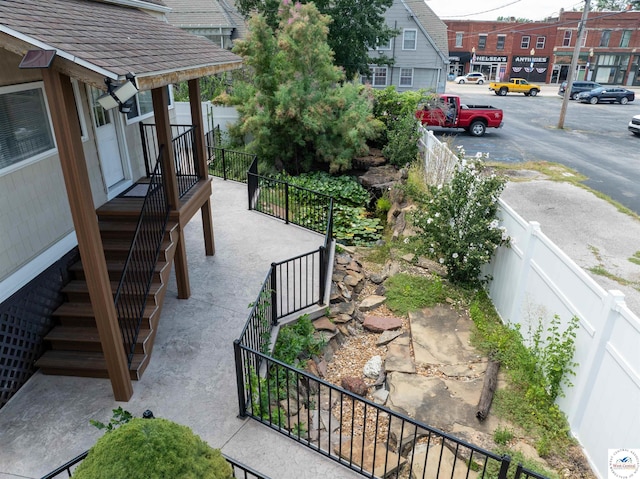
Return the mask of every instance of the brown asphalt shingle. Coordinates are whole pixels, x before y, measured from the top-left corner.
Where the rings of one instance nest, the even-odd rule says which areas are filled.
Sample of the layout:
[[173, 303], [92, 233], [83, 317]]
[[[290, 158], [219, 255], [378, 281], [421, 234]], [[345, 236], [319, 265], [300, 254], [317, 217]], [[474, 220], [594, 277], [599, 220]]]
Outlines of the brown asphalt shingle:
[[137, 75], [155, 72], [176, 71], [192, 67], [239, 62], [241, 58], [226, 50], [220, 49], [207, 40], [190, 34], [138, 9], [85, 0], [1, 0], [0, 5], [0, 24], [106, 70], [122, 76], [131, 71]]

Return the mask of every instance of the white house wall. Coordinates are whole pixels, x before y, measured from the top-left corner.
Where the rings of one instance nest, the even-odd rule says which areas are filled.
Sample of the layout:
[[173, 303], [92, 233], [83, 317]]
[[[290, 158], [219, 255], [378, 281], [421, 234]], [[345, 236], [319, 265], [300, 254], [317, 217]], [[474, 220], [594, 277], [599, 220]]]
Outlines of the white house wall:
[[[415, 18], [410, 16], [408, 11], [400, 1], [396, 0], [393, 4], [385, 13], [386, 24], [391, 28], [399, 30], [399, 34], [391, 40], [391, 50], [383, 50], [379, 52], [371, 49], [370, 56], [374, 58], [378, 55], [384, 54], [394, 60], [390, 84], [395, 85], [399, 91], [408, 90], [428, 89], [443, 93], [446, 83], [446, 65], [441, 56], [421, 30]], [[403, 50], [403, 29], [417, 29], [416, 50]], [[414, 68], [413, 87], [399, 87], [399, 78], [400, 68]]]

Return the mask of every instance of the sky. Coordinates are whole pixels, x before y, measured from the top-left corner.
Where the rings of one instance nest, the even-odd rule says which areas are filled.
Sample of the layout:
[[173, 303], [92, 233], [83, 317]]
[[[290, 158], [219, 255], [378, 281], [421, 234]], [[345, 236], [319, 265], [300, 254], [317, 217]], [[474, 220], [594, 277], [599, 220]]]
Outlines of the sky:
[[426, 0], [429, 7], [442, 19], [469, 20], [496, 20], [498, 16], [508, 17], [525, 18], [536, 21], [551, 16], [557, 16], [561, 7], [570, 12], [575, 8], [581, 11], [585, 1], [575, 0], [484, 0], [480, 1], [474, 0]]

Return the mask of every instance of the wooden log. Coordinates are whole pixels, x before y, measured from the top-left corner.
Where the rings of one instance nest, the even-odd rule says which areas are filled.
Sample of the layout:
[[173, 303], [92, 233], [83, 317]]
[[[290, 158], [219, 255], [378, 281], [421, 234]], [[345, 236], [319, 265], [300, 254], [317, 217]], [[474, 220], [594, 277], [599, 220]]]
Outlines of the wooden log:
[[500, 365], [500, 361], [490, 360], [485, 371], [485, 377], [476, 415], [477, 418], [481, 421], [485, 420], [488, 415], [496, 388], [497, 388], [497, 378]]

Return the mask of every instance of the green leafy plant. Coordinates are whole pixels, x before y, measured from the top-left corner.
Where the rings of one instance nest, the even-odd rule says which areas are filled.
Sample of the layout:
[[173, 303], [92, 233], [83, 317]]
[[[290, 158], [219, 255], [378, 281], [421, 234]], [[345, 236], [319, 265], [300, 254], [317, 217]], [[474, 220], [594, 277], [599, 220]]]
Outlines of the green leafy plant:
[[389, 142], [389, 132], [393, 130], [393, 125], [398, 119], [411, 116], [413, 119], [419, 104], [436, 95], [423, 89], [415, 91], [410, 91], [398, 92], [394, 86], [390, 86], [384, 89], [378, 89], [374, 90], [374, 102], [373, 111], [375, 118], [383, 123], [385, 127], [382, 133], [374, 142], [377, 146], [383, 147]]
[[116, 409], [113, 409], [112, 412], [113, 413], [112, 417], [107, 424], [101, 422], [96, 420], [90, 420], [90, 424], [100, 430], [105, 430], [105, 432], [110, 432], [122, 425], [127, 423], [133, 419], [132, 414], [128, 411], [124, 410], [121, 406]]
[[494, 430], [493, 439], [495, 443], [501, 445], [505, 445], [509, 443], [513, 439], [514, 435], [512, 431], [507, 428], [499, 427]]
[[326, 342], [323, 336], [316, 337], [315, 333], [315, 329], [308, 315], [303, 315], [295, 322], [280, 329], [274, 350], [274, 358], [293, 366], [297, 366], [301, 360], [307, 359], [314, 355], [319, 355]]
[[543, 342], [543, 332], [547, 330], [538, 323], [533, 330], [532, 340], [526, 341], [523, 337], [519, 328], [503, 324], [485, 292], [478, 292], [470, 305], [469, 313], [476, 327], [472, 335], [472, 342], [477, 348], [501, 362], [501, 366], [508, 376], [508, 387], [497, 390], [494, 400], [494, 406], [497, 413], [517, 424], [530, 434], [535, 440], [538, 453], [543, 456], [552, 453], [561, 454], [572, 442], [566, 418], [555, 402], [556, 397], [561, 395], [561, 385], [570, 386], [566, 379], [572, 375], [575, 364], [572, 360], [575, 347], [574, 341], [577, 321], [574, 317], [564, 331], [560, 331], [558, 319], [554, 317]]
[[387, 132], [388, 142], [381, 151], [393, 166], [402, 167], [415, 162], [418, 154], [419, 124], [413, 112], [404, 114], [392, 121]]
[[483, 281], [480, 277], [481, 267], [489, 261], [499, 245], [509, 245], [509, 238], [504, 228], [500, 226], [496, 217], [498, 206], [498, 197], [504, 187], [505, 178], [490, 174], [484, 174], [484, 164], [481, 159], [466, 160], [462, 159], [456, 169], [450, 182], [440, 185], [429, 187], [429, 194], [415, 199], [419, 205], [413, 215], [413, 221], [419, 232], [414, 241], [416, 253], [428, 255], [446, 266], [449, 280], [457, 284], [474, 286]]
[[126, 477], [128, 479], [159, 479], [163, 478], [186, 479], [194, 478], [205, 479], [232, 479], [233, 471], [230, 465], [218, 450], [211, 447], [187, 427], [164, 419], [150, 419], [134, 418], [111, 432], [102, 436], [90, 450], [88, 456], [73, 472], [74, 479], [109, 479]]

